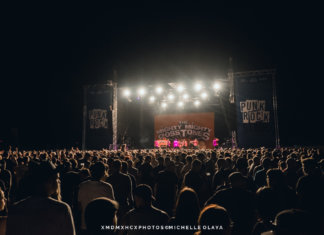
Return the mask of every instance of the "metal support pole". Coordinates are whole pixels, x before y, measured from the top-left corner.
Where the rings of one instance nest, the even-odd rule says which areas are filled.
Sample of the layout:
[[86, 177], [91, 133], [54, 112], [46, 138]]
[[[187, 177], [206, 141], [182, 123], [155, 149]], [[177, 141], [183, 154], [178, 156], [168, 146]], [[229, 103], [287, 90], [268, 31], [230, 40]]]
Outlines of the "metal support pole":
[[83, 119], [82, 136], [82, 150], [85, 150], [86, 148], [86, 128], [87, 112], [87, 88], [85, 85], [83, 91], [84, 92], [83, 103], [84, 101], [83, 108]]
[[234, 76], [232, 64], [232, 56], [231, 58], [230, 56], [229, 61], [228, 78], [230, 86], [230, 94], [229, 99], [231, 104], [235, 103], [235, 98], [234, 81]]
[[114, 71], [114, 80], [112, 84], [113, 86], [113, 108], [112, 113], [113, 131], [113, 149], [117, 149], [117, 114], [118, 109], [117, 104], [118, 104], [117, 99], [117, 73], [118, 72]]
[[277, 98], [276, 89], [276, 80], [275, 75], [276, 77], [276, 73], [275, 70], [272, 74], [272, 78], [273, 92], [273, 103], [274, 115], [275, 133], [275, 142], [277, 150], [279, 147], [280, 149], [280, 138], [279, 133], [278, 116]]

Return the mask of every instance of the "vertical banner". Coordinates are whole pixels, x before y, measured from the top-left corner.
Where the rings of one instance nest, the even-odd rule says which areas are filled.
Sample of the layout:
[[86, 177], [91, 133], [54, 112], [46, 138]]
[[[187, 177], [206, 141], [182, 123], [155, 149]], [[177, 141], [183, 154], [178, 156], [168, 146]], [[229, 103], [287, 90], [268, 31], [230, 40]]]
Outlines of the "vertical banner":
[[276, 145], [276, 131], [275, 126], [276, 122], [274, 108], [274, 70], [268, 70], [266, 71], [244, 72], [238, 73], [234, 73], [235, 89], [235, 96], [237, 119], [237, 141], [238, 147], [262, 147], [260, 146], [273, 147]]
[[111, 86], [102, 85], [102, 86], [87, 87], [85, 90], [86, 94], [85, 100], [86, 104], [86, 111], [85, 115], [86, 123], [84, 141], [86, 149], [96, 149], [109, 148], [109, 145], [111, 145], [113, 140], [112, 117], [112, 99], [113, 91]]
[[178, 141], [184, 140], [191, 141], [196, 139], [200, 148], [213, 148], [214, 130], [214, 112], [209, 112], [207, 113], [196, 113], [176, 114], [172, 114], [156, 115], [154, 119], [154, 123], [155, 129], [154, 133], [155, 137], [155, 140], [160, 140], [167, 139], [171, 141], [177, 140]]

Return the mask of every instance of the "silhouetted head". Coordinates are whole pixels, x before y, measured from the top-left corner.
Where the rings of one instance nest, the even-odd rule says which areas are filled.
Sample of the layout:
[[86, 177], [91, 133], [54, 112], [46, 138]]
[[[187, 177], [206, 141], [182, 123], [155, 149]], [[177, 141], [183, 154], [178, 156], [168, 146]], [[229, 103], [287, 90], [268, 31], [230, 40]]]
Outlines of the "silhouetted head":
[[266, 172], [267, 177], [267, 183], [269, 187], [274, 188], [274, 189], [287, 187], [287, 186], [286, 182], [285, 177], [281, 170], [277, 169], [271, 169]]
[[96, 162], [95, 164], [90, 167], [90, 169], [91, 175], [94, 180], [101, 180], [105, 174], [105, 170], [106, 170], [104, 163], [100, 162]]
[[192, 170], [195, 172], [200, 172], [202, 166], [202, 162], [200, 160], [196, 159], [192, 162]]
[[278, 213], [275, 219], [275, 223], [276, 227], [275, 232], [276, 235], [299, 235], [318, 234], [314, 232], [315, 227], [314, 225], [313, 218], [306, 212], [301, 210], [295, 209], [288, 209], [290, 210], [285, 210]]
[[107, 234], [111, 233], [114, 231], [102, 231], [101, 228], [102, 225], [108, 225], [112, 226], [117, 224], [117, 219], [116, 215], [118, 208], [118, 203], [115, 201], [105, 197], [101, 197], [93, 200], [86, 206], [85, 211], [85, 221], [87, 229], [88, 232], [93, 235], [98, 234], [106, 234], [105, 232], [107, 232]]
[[189, 224], [191, 225], [196, 224], [200, 210], [199, 204], [198, 197], [196, 193], [193, 189], [188, 187], [184, 187], [180, 192], [179, 196], [177, 200], [176, 205], [175, 216], [178, 222], [180, 221], [184, 224], [190, 223]]
[[155, 200], [155, 198], [153, 196], [152, 190], [150, 186], [145, 184], [139, 184], [135, 189], [133, 193], [134, 195], [134, 199], [136, 208], [139, 208], [151, 206], [153, 200]]
[[[202, 228], [200, 232], [199, 234], [220, 234], [224, 235], [226, 234], [230, 234], [230, 222], [231, 224], [230, 218], [225, 208], [215, 204], [211, 204], [207, 206], [201, 211], [201, 212], [199, 216], [198, 223], [201, 227]], [[219, 228], [216, 230], [209, 230], [203, 229], [204, 226], [211, 226], [213, 225], [219, 225]]]

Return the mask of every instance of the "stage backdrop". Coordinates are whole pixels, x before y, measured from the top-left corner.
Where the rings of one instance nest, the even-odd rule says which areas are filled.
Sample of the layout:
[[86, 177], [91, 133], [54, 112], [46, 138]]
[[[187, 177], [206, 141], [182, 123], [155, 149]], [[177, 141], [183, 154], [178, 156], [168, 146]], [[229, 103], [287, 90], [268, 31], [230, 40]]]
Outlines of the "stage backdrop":
[[274, 76], [273, 71], [263, 72], [250, 72], [234, 73], [237, 122], [237, 141], [238, 147], [259, 147], [261, 146], [274, 147], [276, 142], [275, 131], [275, 124], [273, 104], [273, 98], [274, 92], [273, 88]]
[[209, 112], [207, 113], [195, 113], [175, 114], [171, 114], [155, 115], [154, 120], [155, 129], [154, 131], [155, 139], [164, 139], [164, 138], [172, 140], [177, 139], [177, 140], [182, 139], [192, 140], [196, 138], [199, 142], [200, 147], [213, 148], [212, 142], [214, 138], [214, 112]]
[[86, 112], [83, 117], [86, 119], [85, 136], [85, 149], [97, 149], [108, 148], [112, 143], [113, 134], [112, 125], [112, 113], [111, 109], [112, 103], [112, 87], [101, 85], [103, 86], [87, 87], [85, 90], [85, 98]]

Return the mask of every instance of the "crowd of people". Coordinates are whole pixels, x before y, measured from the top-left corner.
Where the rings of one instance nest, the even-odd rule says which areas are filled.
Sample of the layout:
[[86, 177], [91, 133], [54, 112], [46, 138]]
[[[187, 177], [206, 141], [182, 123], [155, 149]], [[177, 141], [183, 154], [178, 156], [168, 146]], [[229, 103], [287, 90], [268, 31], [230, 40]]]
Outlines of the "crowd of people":
[[267, 148], [241, 149], [224, 148], [199, 150], [192, 149], [180, 150], [157, 149], [145, 150], [108, 150], [84, 151], [77, 149], [62, 150], [24, 151], [17, 149], [0, 152], [0, 234], [15, 235], [25, 234], [30, 235], [46, 234], [75, 235], [115, 234], [120, 235], [151, 234], [191, 234], [202, 235], [206, 234], [259, 235], [271, 234], [284, 235], [324, 234], [324, 154], [318, 148], [297, 147], [291, 148], [271, 149]]

